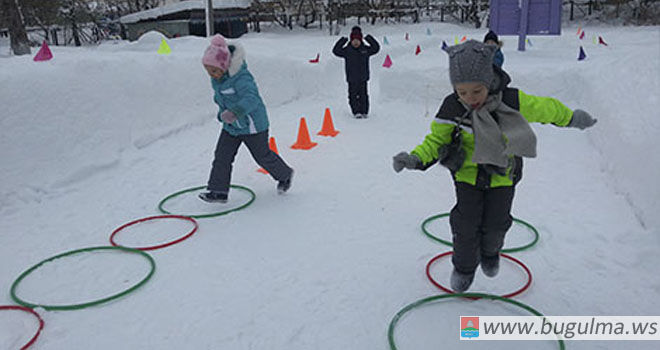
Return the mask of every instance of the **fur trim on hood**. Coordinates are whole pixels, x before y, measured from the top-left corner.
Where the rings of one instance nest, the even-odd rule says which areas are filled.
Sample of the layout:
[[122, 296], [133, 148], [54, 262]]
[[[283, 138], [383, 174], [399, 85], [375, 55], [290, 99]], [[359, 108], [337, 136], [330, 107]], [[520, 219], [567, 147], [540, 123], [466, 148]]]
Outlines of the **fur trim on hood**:
[[228, 46], [231, 53], [231, 58], [229, 67], [227, 71], [229, 76], [233, 76], [237, 74], [240, 70], [242, 66], [245, 62], [246, 56], [245, 50], [241, 44], [237, 43], [229, 43]]

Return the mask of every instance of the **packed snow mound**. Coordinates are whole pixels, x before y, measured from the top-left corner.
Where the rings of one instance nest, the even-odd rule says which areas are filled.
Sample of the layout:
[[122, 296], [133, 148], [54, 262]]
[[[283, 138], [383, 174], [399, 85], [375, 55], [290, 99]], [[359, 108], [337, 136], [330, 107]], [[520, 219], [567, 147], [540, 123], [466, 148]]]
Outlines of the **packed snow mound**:
[[[136, 42], [122, 42], [74, 51], [70, 48], [53, 47], [58, 62], [36, 66], [22, 58], [9, 59], [5, 87], [12, 87], [4, 95], [17, 103], [9, 104], [3, 126], [29, 125], [41, 137], [29, 139], [16, 132], [4, 138], [2, 154], [12, 166], [0, 191], [5, 194], [35, 182], [44, 188], [70, 183], [99, 166], [98, 151], [108, 155], [100, 165], [104, 167], [118, 160], [122, 150], [147, 147], [166, 135], [215, 118], [216, 107], [213, 103], [209, 80], [199, 62], [209, 39], [191, 36], [167, 40], [173, 52], [167, 56], [155, 55], [164, 35], [156, 31], [149, 31]], [[658, 33], [652, 29], [637, 29], [634, 33], [620, 34], [614, 29], [601, 29], [612, 47], [585, 44], [569, 35], [549, 38], [538, 37], [526, 52], [518, 52], [511, 39], [506, 37], [504, 68], [513, 78], [511, 85], [531, 94], [556, 97], [570, 107], [585, 109], [599, 119], [597, 127], [585, 134], [602, 153], [602, 169], [610, 173], [613, 186], [627, 198], [646, 227], [660, 225], [653, 221], [653, 211], [659, 208], [659, 191], [646, 172], [631, 173], [630, 169], [638, 166], [632, 154], [646, 154], [649, 158], [645, 166], [653, 174], [660, 165], [659, 155], [646, 152], [656, 144], [654, 136], [659, 128], [656, 118], [649, 118], [657, 109], [659, 99], [651, 92], [658, 91], [658, 83], [651, 78], [660, 74], [659, 62], [636, 52], [637, 46], [618, 39], [619, 35], [634, 35], [639, 42]], [[331, 50], [338, 37], [319, 32], [305, 32], [304, 35], [287, 34], [285, 47], [280, 33], [248, 33], [238, 40], [245, 48], [248, 67], [254, 76], [273, 121], [306, 116], [317, 111], [282, 112], [282, 106], [308, 99], [318, 104], [318, 109], [332, 106], [328, 102], [339, 98], [344, 108], [347, 95], [343, 60], [334, 56]], [[428, 36], [410, 31], [410, 41], [405, 41], [402, 28], [396, 35], [387, 27], [366, 30], [381, 43], [381, 51], [371, 59], [369, 92], [373, 106], [399, 101], [414, 104], [420, 111], [406, 111], [404, 118], [432, 117], [445, 95], [451, 92], [447, 71], [447, 56], [440, 48], [443, 39], [451, 44], [453, 35]], [[33, 152], [42, 161], [29, 171], [19, 166], [20, 158], [7, 156], [33, 144], [42, 150]], [[635, 83], [645, 87], [645, 93], [628, 96], [626, 104], [620, 97], [635, 88]], [[584, 46], [589, 55], [586, 61], [578, 62], [575, 55], [580, 45]], [[33, 171], [38, 167], [53, 168], [47, 178], [38, 180], [44, 172]], [[389, 69], [381, 66], [387, 54], [395, 64]], [[481, 31], [467, 32], [469, 39], [482, 37]], [[308, 61], [320, 53], [320, 62], [313, 65]], [[66, 82], [75, 89], [60, 89], [60, 82]], [[419, 55], [413, 54], [418, 43], [423, 48]], [[56, 124], [60, 125], [56, 134], [48, 131]], [[86, 74], [73, 74], [73, 65]], [[117, 104], [128, 107], [117, 113]], [[609, 74], [602, 75], [602, 67], [608, 67]], [[63, 161], [69, 166], [63, 167], [57, 164]], [[390, 44], [382, 43], [386, 35]], [[40, 101], [32, 104], [19, 101]]]
[[140, 51], [152, 52], [156, 52], [161, 44], [162, 40], [166, 40], [170, 45], [170, 40], [166, 36], [161, 33], [157, 31], [150, 31], [143, 34], [138, 40], [121, 45], [116, 49], [109, 49], [115, 51], [120, 51], [125, 49], [127, 51], [135, 51], [142, 52]]
[[161, 33], [157, 31], [148, 31], [139, 37], [137, 41], [138, 44], [147, 44], [160, 43], [163, 39], [167, 39], [166, 36]]

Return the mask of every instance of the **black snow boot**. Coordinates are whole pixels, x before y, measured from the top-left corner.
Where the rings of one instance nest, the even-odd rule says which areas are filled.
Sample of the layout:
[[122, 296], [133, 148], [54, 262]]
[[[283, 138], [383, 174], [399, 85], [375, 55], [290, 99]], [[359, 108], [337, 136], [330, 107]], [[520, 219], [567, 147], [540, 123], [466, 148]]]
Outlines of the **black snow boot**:
[[287, 180], [279, 181], [277, 187], [278, 194], [282, 194], [288, 191], [291, 186], [293, 175], [294, 175], [294, 171], [292, 169], [290, 177]]
[[211, 203], [226, 203], [228, 200], [228, 195], [229, 194], [220, 192], [214, 191], [208, 191], [199, 194], [199, 198], [206, 202]]

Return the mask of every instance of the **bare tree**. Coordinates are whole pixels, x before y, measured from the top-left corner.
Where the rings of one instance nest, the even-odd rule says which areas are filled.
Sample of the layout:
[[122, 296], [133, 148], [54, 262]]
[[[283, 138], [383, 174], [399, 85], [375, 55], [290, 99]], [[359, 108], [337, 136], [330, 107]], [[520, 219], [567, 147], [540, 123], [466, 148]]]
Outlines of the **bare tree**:
[[60, 7], [62, 6], [62, 0], [51, 0], [47, 1], [39, 0], [20, 0], [22, 7], [22, 12], [24, 16], [25, 24], [28, 26], [35, 26], [40, 28], [43, 30], [45, 39], [50, 42], [50, 26], [58, 23], [59, 19], [58, 15]]
[[9, 26], [11, 49], [15, 55], [23, 55], [30, 54], [31, 52], [23, 18], [18, 0], [2, 0], [1, 4], [2, 12], [7, 16], [6, 21]]
[[[655, 25], [660, 24], [660, 2], [657, 0], [631, 0], [627, 2], [629, 6], [632, 9], [630, 17], [631, 17], [635, 24], [642, 25], [646, 24], [650, 24]], [[619, 4], [617, 2], [617, 13]], [[617, 15], [618, 18], [618, 12]]]
[[120, 16], [145, 10], [151, 9], [159, 6], [164, 2], [161, 0], [103, 0], [108, 7], [113, 9]]
[[61, 6], [59, 10], [59, 14], [66, 24], [70, 26], [75, 46], [82, 46], [79, 24], [85, 23], [91, 19], [91, 17], [88, 12], [85, 0], [62, 0]]

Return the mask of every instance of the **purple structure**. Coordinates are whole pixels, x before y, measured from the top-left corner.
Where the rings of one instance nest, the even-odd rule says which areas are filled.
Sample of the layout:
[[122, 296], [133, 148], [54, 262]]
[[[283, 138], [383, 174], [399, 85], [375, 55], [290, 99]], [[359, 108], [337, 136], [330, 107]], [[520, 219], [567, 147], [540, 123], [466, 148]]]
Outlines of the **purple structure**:
[[518, 50], [525, 51], [525, 40], [527, 35], [561, 35], [561, 8], [562, 4], [561, 0], [490, 0], [490, 29], [499, 35], [519, 35]]

